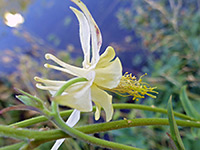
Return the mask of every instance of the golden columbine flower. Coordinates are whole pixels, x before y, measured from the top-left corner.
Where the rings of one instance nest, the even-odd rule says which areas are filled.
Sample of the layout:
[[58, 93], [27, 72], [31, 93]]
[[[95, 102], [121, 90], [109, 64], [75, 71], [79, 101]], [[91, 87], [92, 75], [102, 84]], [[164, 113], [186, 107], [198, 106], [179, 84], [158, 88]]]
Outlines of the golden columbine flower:
[[[99, 120], [101, 107], [103, 107], [106, 114], [106, 121], [111, 120], [113, 113], [112, 100], [112, 96], [107, 93], [104, 89], [113, 89], [117, 87], [122, 77], [122, 66], [120, 61], [118, 57], [115, 58], [115, 52], [113, 48], [109, 46], [100, 57], [99, 52], [102, 42], [101, 34], [99, 29], [87, 8], [81, 1], [77, 0], [72, 0], [82, 11], [82, 12], [70, 6], [70, 8], [75, 14], [78, 19], [80, 27], [80, 40], [82, 48], [84, 55], [84, 59], [82, 63], [82, 68], [70, 65], [60, 60], [51, 54], [46, 54], [45, 57], [48, 60], [52, 60], [60, 66], [56, 66], [48, 64], [43, 65], [47, 68], [50, 68], [68, 73], [77, 77], [85, 77], [88, 81], [76, 83], [67, 88], [63, 94], [64, 95], [58, 96], [53, 98], [58, 104], [68, 106], [75, 109], [79, 111], [87, 112], [92, 111], [92, 100], [97, 107], [95, 115], [95, 120]], [[53, 95], [67, 82], [65, 81], [60, 81], [43, 79], [35, 76], [35, 80], [39, 82], [45, 84], [43, 85], [38, 83], [36, 86], [41, 89], [48, 90]], [[89, 46], [91, 42], [91, 47]]]

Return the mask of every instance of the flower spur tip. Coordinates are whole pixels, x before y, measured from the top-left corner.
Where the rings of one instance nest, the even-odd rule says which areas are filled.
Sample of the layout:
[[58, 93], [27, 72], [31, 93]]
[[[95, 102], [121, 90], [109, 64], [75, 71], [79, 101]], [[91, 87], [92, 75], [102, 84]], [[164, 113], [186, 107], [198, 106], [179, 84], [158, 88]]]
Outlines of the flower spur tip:
[[45, 68], [49, 68], [50, 65], [48, 64], [44, 64], [44, 65]]
[[48, 53], [46, 54], [45, 55], [45, 59], [49, 60], [50, 58], [51, 60], [52, 55]]
[[35, 86], [38, 88], [41, 88], [42, 84], [38, 83], [37, 82]]
[[40, 81], [40, 78], [36, 76], [34, 78], [35, 81]]

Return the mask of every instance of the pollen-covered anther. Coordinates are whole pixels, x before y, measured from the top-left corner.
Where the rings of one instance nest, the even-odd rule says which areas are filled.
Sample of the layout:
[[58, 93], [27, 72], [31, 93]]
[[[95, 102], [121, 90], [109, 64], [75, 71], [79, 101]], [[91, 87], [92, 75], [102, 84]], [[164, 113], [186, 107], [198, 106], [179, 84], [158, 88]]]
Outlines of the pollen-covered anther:
[[134, 100], [138, 101], [139, 99], [137, 98], [145, 98], [145, 95], [149, 96], [153, 98], [155, 98], [157, 97], [151, 94], [152, 93], [158, 94], [157, 93], [157, 92], [153, 90], [157, 87], [150, 87], [147, 83], [143, 82], [142, 81], [142, 77], [143, 77], [148, 74], [144, 73], [146, 74], [142, 75], [137, 81], [137, 78], [130, 73], [130, 75], [127, 71], [122, 77], [118, 86], [117, 87], [110, 90], [111, 91], [118, 94], [122, 96], [133, 96], [133, 100]]

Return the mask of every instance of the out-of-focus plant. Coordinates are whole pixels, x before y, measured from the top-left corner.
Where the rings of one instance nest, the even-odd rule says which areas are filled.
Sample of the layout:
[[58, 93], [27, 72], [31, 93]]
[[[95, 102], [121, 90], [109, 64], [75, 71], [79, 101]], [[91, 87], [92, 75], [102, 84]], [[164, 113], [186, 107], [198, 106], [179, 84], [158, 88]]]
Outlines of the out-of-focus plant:
[[[200, 72], [199, 68], [200, 62], [200, 42], [199, 35], [200, 29], [199, 22], [200, 18], [199, 7], [199, 1], [193, 0], [189, 1], [175, 0], [163, 0], [159, 1], [147, 0], [141, 1], [129, 0], [130, 6], [126, 8], [119, 11], [117, 15], [122, 27], [123, 27], [129, 30], [134, 30], [141, 38], [144, 48], [150, 51], [151, 53], [148, 57], [148, 61], [151, 71], [153, 77], [156, 77], [151, 79], [152, 82], [159, 82], [159, 88], [165, 90], [170, 91], [169, 85], [174, 93], [183, 85], [187, 83], [194, 93], [198, 93], [200, 84], [199, 83], [200, 79], [199, 78]], [[191, 93], [188, 94], [194, 98], [199, 98], [199, 96], [195, 97], [195, 95]], [[172, 92], [169, 92], [167, 98]]]
[[[187, 93], [190, 98], [196, 101], [192, 101], [192, 103], [199, 107], [199, 103], [200, 97], [199, 93], [200, 89], [200, 40], [199, 36], [200, 30], [199, 21], [200, 23], [200, 2], [197, 0], [185, 1], [187, 0], [161, 0], [157, 1], [153, 0], [145, 0], [141, 1], [133, 0], [129, 0], [125, 2], [129, 4], [126, 8], [119, 9], [117, 16], [119, 20], [121, 27], [131, 31], [134, 31], [139, 38], [140, 36], [143, 47], [147, 52], [147, 58], [148, 67], [143, 68], [149, 72], [153, 76], [147, 80], [159, 88], [159, 95], [154, 105], [163, 107], [167, 103], [169, 96], [173, 94], [176, 100], [174, 109], [183, 111], [183, 107], [182, 107], [178, 97], [180, 89], [183, 85], [187, 85]], [[188, 144], [186, 149], [198, 149], [198, 145], [194, 144], [198, 134], [190, 134], [187, 130], [183, 130], [181, 134], [184, 134], [184, 142]], [[158, 132], [155, 128], [154, 133]], [[146, 101], [145, 103], [150, 103]]]
[[[47, 51], [53, 53], [57, 54], [63, 60], [69, 63], [80, 65], [82, 59], [80, 56], [72, 57], [73, 53], [77, 51], [72, 45], [67, 46], [65, 50], [56, 49], [49, 45], [39, 38], [34, 37], [34, 36], [27, 32], [22, 30], [14, 29], [13, 33], [20, 38], [24, 39], [30, 46], [29, 52], [24, 51], [19, 47], [15, 47], [12, 49], [5, 50], [2, 55], [1, 63], [5, 66], [5, 68], [12, 72], [9, 74], [5, 72], [1, 72], [0, 79], [0, 108], [1, 110], [6, 107], [23, 104], [15, 99], [16, 92], [13, 87], [17, 87], [33, 95], [37, 94], [37, 96], [42, 98], [42, 99], [46, 100], [46, 105], [49, 105], [48, 99], [50, 96], [48, 92], [42, 92], [35, 87], [35, 83], [34, 79], [33, 79], [35, 75], [39, 75], [48, 78], [69, 79], [71, 76], [61, 73], [57, 74], [53, 71], [49, 70], [45, 70], [41, 64], [44, 64], [44, 57], [41, 57], [41, 53], [43, 56]], [[28, 111], [25, 113], [18, 111], [11, 111], [3, 114], [0, 119], [0, 124], [10, 124], [14, 122], [33, 117], [39, 114], [33, 111]], [[16, 141], [12, 139], [1, 138], [0, 145], [7, 145]], [[49, 123], [42, 123], [35, 126], [35, 128], [48, 125], [50, 127], [53, 125]]]

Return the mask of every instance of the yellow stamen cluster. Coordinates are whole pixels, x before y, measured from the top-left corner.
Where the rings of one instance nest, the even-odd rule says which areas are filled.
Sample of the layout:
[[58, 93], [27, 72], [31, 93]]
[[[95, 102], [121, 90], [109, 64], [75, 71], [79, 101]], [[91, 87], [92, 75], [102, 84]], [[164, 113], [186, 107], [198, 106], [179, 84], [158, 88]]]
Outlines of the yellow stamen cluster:
[[157, 87], [150, 87], [150, 85], [144, 82], [142, 82], [142, 77], [143, 77], [148, 74], [146, 74], [146, 73], [139, 78], [139, 80], [137, 80], [135, 76], [133, 76], [130, 72], [130, 75], [127, 71], [122, 77], [119, 84], [116, 88], [111, 89], [111, 91], [125, 97], [128, 96], [133, 96], [133, 100], [138, 100], [138, 98], [144, 98], [146, 94], [148, 96], [155, 98], [157, 97], [149, 93], [154, 93], [158, 94], [159, 93], [153, 90]]

